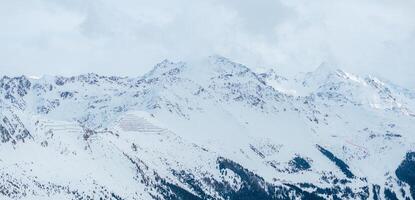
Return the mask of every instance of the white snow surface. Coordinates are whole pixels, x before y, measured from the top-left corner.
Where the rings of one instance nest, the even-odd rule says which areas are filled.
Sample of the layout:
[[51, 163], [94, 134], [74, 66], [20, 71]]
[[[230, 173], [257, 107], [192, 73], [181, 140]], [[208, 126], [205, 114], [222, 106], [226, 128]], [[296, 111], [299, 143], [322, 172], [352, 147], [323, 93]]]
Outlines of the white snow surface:
[[[233, 161], [275, 185], [309, 183], [324, 188], [333, 186], [330, 181], [325, 181], [324, 176], [334, 176], [341, 180], [348, 178], [337, 165], [320, 152], [316, 145], [321, 146], [346, 163], [355, 177], [346, 185], [354, 191], [366, 185], [370, 190], [369, 198], [373, 198], [373, 185], [380, 185], [381, 189], [389, 188], [397, 193], [398, 199], [405, 199], [400, 190], [406, 191], [406, 197], [411, 198], [408, 185], [399, 181], [394, 173], [408, 152], [415, 151], [415, 92], [373, 77], [363, 77], [338, 70], [322, 68], [290, 80], [273, 72], [255, 73], [250, 68], [219, 56], [211, 56], [205, 60], [193, 63], [164, 61], [156, 65], [153, 70], [141, 77], [111, 77], [88, 74], [71, 77], [43, 77], [39, 78], [13, 77], [3, 77], [0, 81], [0, 110], [2, 142], [0, 148], [0, 199], [117, 199], [148, 199], [163, 198], [159, 191], [151, 188], [159, 177], [202, 198], [198, 192], [178, 176], [176, 172], [191, 173], [195, 180], [202, 180], [206, 177], [230, 182], [233, 189], [238, 190], [242, 187], [240, 177], [229, 169], [226, 173], [218, 169], [218, 158], [225, 158]], [[310, 169], [292, 172], [290, 162], [297, 155], [309, 161]], [[224, 199], [219, 192], [202, 183], [202, 191], [216, 199]], [[24, 128], [30, 133], [25, 135]]]

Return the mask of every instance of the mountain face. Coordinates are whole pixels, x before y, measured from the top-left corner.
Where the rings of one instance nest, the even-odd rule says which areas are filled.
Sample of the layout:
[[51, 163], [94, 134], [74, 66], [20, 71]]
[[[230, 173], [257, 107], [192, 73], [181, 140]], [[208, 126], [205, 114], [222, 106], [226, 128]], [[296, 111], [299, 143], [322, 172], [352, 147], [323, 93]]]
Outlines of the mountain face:
[[350, 199], [415, 199], [415, 92], [373, 77], [361, 77], [339, 70], [333, 70], [323, 66], [317, 70], [292, 79], [285, 78], [274, 71], [257, 73], [245, 66], [218, 56], [213, 56], [203, 61], [191, 63], [163, 61], [142, 77], [111, 77], [88, 74], [71, 77], [47, 76], [37, 79], [4, 76], [0, 82], [0, 199], [74, 199], [78, 200], [97, 199], [131, 200], [140, 199]]

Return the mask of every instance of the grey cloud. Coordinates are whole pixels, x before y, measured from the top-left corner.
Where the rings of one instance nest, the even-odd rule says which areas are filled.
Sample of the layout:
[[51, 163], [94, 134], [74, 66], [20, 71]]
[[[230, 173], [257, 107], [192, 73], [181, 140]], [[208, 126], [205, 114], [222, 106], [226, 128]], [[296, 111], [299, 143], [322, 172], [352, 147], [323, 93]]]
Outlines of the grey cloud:
[[269, 68], [275, 68], [282, 73], [291, 74], [313, 70], [323, 62], [328, 61], [348, 71], [359, 73], [369, 73], [384, 77], [413, 88], [415, 71], [415, 13], [415, 3], [410, 0], [383, 1], [367, 0], [334, 1], [324, 0], [307, 1], [303, 0], [268, 0], [258, 1], [214, 0], [199, 1], [191, 0], [156, 0], [152, 1], [140, 0], [58, 0], [8, 1], [4, 0], [0, 2], [0, 43], [0, 73], [17, 75], [22, 73], [30, 75], [53, 74], [74, 74], [92, 71], [105, 74], [138, 75], [147, 71], [156, 63], [165, 58], [176, 60], [189, 60], [213, 54], [220, 54], [248, 65]]

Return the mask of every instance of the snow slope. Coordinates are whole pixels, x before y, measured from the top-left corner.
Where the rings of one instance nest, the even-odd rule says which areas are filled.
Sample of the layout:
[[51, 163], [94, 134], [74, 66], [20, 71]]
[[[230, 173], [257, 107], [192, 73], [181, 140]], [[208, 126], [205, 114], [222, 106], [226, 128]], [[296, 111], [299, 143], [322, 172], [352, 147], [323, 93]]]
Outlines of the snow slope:
[[317, 70], [291, 80], [273, 72], [256, 73], [248, 67], [219, 56], [212, 56], [204, 60], [192, 63], [163, 61], [142, 77], [108, 77], [90, 73], [72, 77], [47, 76], [37, 79], [22, 77], [3, 77], [0, 81], [0, 181], [0, 199], [229, 199], [415, 199], [415, 135], [415, 92], [374, 77], [363, 77], [322, 66]]

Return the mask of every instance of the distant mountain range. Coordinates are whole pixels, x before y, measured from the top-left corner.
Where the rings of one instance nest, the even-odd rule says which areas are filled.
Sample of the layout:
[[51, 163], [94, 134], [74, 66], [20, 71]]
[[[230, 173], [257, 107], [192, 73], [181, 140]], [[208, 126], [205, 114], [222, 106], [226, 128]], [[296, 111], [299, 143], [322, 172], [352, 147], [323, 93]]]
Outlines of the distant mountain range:
[[371, 76], [360, 76], [333, 69], [324, 64], [315, 71], [289, 79], [271, 70], [260, 74], [248, 67], [219, 56], [212, 56], [201, 61], [192, 63], [163, 61], [142, 77], [101, 76], [93, 73], [70, 77], [47, 76], [37, 79], [25, 77], [1, 77], [0, 85], [0, 199], [71, 199], [77, 200], [100, 199], [128, 200], [149, 199], [221, 199], [225, 200], [302, 199], [415, 199], [415, 92]]

